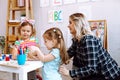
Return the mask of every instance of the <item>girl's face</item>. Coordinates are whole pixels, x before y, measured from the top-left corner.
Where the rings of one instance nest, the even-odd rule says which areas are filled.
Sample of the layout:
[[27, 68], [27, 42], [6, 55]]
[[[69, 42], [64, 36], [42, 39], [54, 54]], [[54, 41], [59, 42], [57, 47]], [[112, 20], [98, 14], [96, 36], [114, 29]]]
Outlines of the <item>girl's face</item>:
[[69, 23], [68, 27], [70, 31], [71, 34], [74, 35], [76, 34], [76, 31], [74, 25], [75, 25], [73, 21], [70, 19], [69, 18]]
[[44, 39], [44, 42], [48, 50], [51, 50], [55, 45], [53, 40]]
[[44, 42], [48, 50], [51, 50], [55, 45], [53, 40], [44, 39]]
[[23, 40], [25, 40], [29, 39], [32, 33], [32, 29], [31, 26], [27, 25], [23, 27], [21, 27], [20, 34]]

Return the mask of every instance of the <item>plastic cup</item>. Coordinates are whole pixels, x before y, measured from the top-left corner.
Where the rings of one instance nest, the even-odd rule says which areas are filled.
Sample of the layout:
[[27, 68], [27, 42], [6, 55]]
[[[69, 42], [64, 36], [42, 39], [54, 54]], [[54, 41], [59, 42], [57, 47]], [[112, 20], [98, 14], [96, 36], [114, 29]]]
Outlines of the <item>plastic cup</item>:
[[9, 54], [9, 58], [12, 59], [12, 54]]
[[2, 54], [2, 59], [4, 60], [6, 56], [5, 54]]
[[5, 58], [5, 61], [10, 61], [9, 55], [7, 54]]
[[17, 61], [19, 65], [24, 65], [26, 61], [26, 55], [24, 54], [20, 54], [22, 55], [17, 55]]

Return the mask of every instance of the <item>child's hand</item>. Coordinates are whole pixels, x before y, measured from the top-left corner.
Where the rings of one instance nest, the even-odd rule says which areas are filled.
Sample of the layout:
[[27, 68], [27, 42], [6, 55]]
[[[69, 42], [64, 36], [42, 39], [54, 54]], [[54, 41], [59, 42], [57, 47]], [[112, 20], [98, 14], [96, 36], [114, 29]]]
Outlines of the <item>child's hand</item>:
[[36, 51], [40, 49], [39, 48], [35, 46], [30, 46], [29, 48], [28, 46], [29, 52], [27, 58], [28, 56], [28, 60], [38, 60]]
[[38, 60], [44, 61], [44, 55], [38, 47], [34, 46], [31, 46], [27, 49], [29, 49], [28, 58], [30, 55], [30, 58], [34, 58], [35, 59], [36, 58]]

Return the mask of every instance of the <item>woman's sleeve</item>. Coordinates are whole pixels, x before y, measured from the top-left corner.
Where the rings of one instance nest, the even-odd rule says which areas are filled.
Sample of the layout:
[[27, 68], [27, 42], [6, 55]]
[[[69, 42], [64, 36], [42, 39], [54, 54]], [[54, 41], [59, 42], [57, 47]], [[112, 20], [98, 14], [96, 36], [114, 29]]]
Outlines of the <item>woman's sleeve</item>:
[[72, 78], [73, 77], [74, 77], [78, 75], [82, 78], [83, 77], [89, 76], [96, 73], [97, 71], [98, 64], [97, 66], [98, 61], [97, 57], [98, 49], [98, 44], [99, 46], [98, 41], [97, 39], [90, 38], [88, 38], [84, 40], [83, 43], [83, 50], [84, 48], [83, 52], [84, 50], [83, 54], [86, 56], [83, 58], [84, 64], [86, 66], [82, 67], [81, 67], [76, 70], [71, 70], [69, 71]]

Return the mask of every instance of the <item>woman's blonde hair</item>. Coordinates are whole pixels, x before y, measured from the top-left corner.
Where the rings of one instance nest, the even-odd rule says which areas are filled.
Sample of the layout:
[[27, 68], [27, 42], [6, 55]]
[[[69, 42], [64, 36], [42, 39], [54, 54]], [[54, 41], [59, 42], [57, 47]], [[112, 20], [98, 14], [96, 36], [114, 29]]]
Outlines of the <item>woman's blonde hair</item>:
[[78, 39], [78, 40], [82, 39], [80, 38], [87, 34], [92, 34], [89, 24], [87, 20], [83, 14], [81, 13], [75, 13], [71, 15], [70, 16], [69, 18], [74, 22], [74, 26], [76, 31], [76, 35], [74, 37]]
[[62, 60], [61, 64], [62, 62], [62, 64], [65, 63], [66, 64], [67, 59], [68, 61], [68, 56], [65, 45], [63, 35], [60, 29], [58, 28], [51, 28], [46, 31], [45, 32], [43, 35], [44, 40], [45, 39], [52, 40], [56, 40], [57, 42], [56, 46], [53, 47], [56, 48], [60, 49], [60, 56]]

